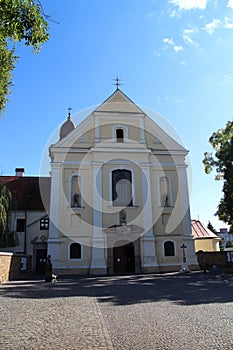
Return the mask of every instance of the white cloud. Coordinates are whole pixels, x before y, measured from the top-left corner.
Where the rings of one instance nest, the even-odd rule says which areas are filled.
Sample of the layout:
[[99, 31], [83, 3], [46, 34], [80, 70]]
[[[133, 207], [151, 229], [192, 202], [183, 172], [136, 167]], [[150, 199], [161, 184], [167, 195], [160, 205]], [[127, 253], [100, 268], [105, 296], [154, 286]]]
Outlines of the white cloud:
[[203, 29], [209, 34], [214, 34], [212, 33], [216, 30], [215, 29], [221, 26], [221, 20], [219, 19], [213, 19], [213, 21], [209, 23], [207, 23]]
[[172, 17], [179, 17], [179, 14], [177, 10], [172, 10], [170, 9], [168, 10], [170, 17], [174, 18]]
[[233, 9], [233, 0], [228, 0], [227, 8], [228, 7], [232, 9]]
[[194, 43], [193, 39], [192, 39], [187, 35], [183, 35], [183, 39], [185, 43], [186, 44], [190, 46], [194, 46], [193, 43]]
[[[174, 5], [179, 7], [180, 10], [189, 10], [197, 8], [198, 9], [204, 10], [206, 7], [208, 0], [170, 0], [170, 3]], [[232, 1], [233, 3], [233, 0], [229, 0], [229, 2]]]
[[217, 19], [213, 19], [213, 21], [205, 25], [203, 29], [204, 30], [209, 34], [213, 34], [216, 29], [219, 28], [229, 29], [233, 29], [233, 18], [227, 17], [225, 17], [224, 20]]
[[183, 47], [180, 45], [176, 45], [173, 40], [172, 38], [164, 38], [163, 41], [163, 43], [167, 44], [173, 47], [174, 52], [177, 53], [181, 51], [183, 51]]
[[189, 35], [187, 36], [194, 34], [196, 32], [198, 32], [198, 29], [184, 29], [183, 32], [184, 35]]
[[233, 29], [233, 18], [225, 17], [224, 20], [224, 28], [227, 29]]
[[174, 45], [173, 48], [176, 54], [177, 53], [181, 51], [183, 51], [183, 47], [182, 46]]
[[174, 44], [173, 39], [171, 38], [164, 38], [163, 41], [163, 43], [166, 43], [173, 46]]
[[190, 46], [197, 47], [199, 46], [198, 42], [194, 41], [191, 37], [191, 35], [195, 33], [196, 32], [198, 32], [198, 29], [184, 29], [183, 32], [183, 37], [182, 35], [183, 41], [184, 41], [186, 45]]

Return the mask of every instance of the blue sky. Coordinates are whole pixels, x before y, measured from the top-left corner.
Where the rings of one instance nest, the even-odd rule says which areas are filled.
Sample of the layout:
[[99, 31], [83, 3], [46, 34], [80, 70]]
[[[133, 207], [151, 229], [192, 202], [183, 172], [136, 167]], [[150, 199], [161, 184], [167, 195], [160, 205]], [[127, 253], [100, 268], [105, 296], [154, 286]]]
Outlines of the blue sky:
[[102, 102], [114, 91], [113, 80], [118, 74], [123, 81], [122, 90], [138, 105], [148, 107], [156, 111], [168, 121], [177, 131], [190, 153], [190, 160], [192, 165], [191, 204], [192, 219], [198, 218], [207, 225], [209, 219], [217, 229], [226, 226], [214, 216], [221, 194], [222, 183], [215, 183], [213, 175], [205, 175], [202, 163], [203, 153], [211, 150], [208, 140], [212, 133], [225, 125], [228, 120], [232, 120], [233, 112], [232, 94], [233, 82], [233, 0], [100, 0], [69, 0], [65, 2], [54, 0], [43, 0], [44, 11], [52, 16], [60, 24], [50, 23], [50, 40], [43, 47], [39, 55], [32, 54], [29, 48], [19, 45], [16, 52], [21, 57], [14, 72], [14, 85], [5, 117], [0, 120], [0, 146], [2, 150], [0, 160], [0, 171], [2, 175], [13, 175], [15, 167], [25, 167], [26, 175], [38, 175], [40, 171], [40, 161], [45, 146], [51, 135], [67, 116], [67, 107], [71, 106], [74, 113]]

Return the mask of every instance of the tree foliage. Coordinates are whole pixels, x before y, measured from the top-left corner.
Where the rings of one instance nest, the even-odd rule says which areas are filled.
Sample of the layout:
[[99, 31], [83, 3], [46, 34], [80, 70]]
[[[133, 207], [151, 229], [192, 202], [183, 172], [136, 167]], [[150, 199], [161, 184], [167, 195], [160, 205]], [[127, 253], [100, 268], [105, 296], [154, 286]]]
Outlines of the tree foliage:
[[13, 233], [9, 231], [9, 216], [12, 204], [12, 195], [11, 193], [6, 187], [1, 185], [0, 188], [0, 247], [3, 247], [15, 245], [14, 235]]
[[16, 45], [18, 42], [22, 42], [27, 46], [31, 46], [34, 52], [38, 53], [40, 51], [42, 44], [48, 40], [49, 36], [48, 31], [49, 27], [47, 21], [48, 17], [44, 13], [40, 1], [32, 0], [0, 0], [0, 117], [4, 112], [12, 84], [12, 72], [15, 67], [18, 58], [15, 53]]
[[215, 234], [217, 233], [217, 232], [209, 220], [207, 227], [209, 230]]
[[204, 158], [203, 162], [205, 167], [205, 171], [208, 175], [214, 168], [216, 172], [215, 179], [218, 180], [223, 180], [223, 196], [220, 201], [216, 215], [218, 215], [219, 219], [227, 223], [232, 226], [233, 224], [233, 162], [233, 121], [228, 121], [225, 128], [220, 129], [216, 132], [213, 133], [209, 140], [215, 152], [214, 154], [207, 152], [204, 153]]

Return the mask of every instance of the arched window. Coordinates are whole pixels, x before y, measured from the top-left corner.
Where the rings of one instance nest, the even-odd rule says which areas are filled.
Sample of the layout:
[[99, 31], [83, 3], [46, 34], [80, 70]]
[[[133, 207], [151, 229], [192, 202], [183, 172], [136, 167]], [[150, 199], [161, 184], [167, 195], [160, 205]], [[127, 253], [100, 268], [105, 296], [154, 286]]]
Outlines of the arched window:
[[74, 207], [81, 207], [81, 200], [80, 181], [80, 177], [76, 175], [72, 177], [71, 182], [71, 206]]
[[70, 246], [70, 259], [81, 259], [81, 245], [78, 243], [72, 243]]
[[112, 126], [112, 139], [116, 141], [117, 142], [126, 142], [124, 141], [128, 140], [128, 135], [129, 129], [128, 131], [128, 126], [124, 124], [115, 124], [113, 125]]
[[112, 201], [114, 206], [131, 206], [133, 205], [132, 196], [132, 176], [131, 171], [127, 170], [125, 170], [117, 169], [112, 172]]
[[162, 176], [160, 179], [160, 198], [161, 206], [164, 207], [169, 207], [172, 205], [171, 202], [171, 183], [168, 177], [166, 176]]
[[174, 243], [171, 241], [166, 241], [164, 244], [164, 255], [167, 256], [175, 256], [175, 250]]
[[120, 128], [116, 129], [116, 141], [120, 143], [120, 142], [124, 142], [124, 130]]

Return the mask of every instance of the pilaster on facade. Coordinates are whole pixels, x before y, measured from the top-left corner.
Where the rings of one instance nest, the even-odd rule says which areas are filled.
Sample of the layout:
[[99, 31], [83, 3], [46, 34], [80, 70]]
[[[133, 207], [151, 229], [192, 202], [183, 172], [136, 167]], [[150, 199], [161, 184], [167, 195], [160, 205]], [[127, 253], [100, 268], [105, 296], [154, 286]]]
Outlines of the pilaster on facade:
[[150, 238], [152, 239], [146, 238], [144, 237], [142, 241], [142, 272], [146, 273], [149, 272], [155, 272], [159, 271], [159, 267], [157, 258], [156, 254], [155, 245], [155, 239]]
[[145, 134], [145, 116], [143, 116], [140, 120], [140, 143], [144, 144], [146, 143]]
[[107, 270], [106, 260], [105, 253], [105, 242], [104, 238], [98, 237], [100, 238], [95, 237], [92, 241], [92, 255], [90, 271], [91, 275], [106, 274]]
[[151, 168], [151, 164], [149, 163], [140, 163], [140, 165], [142, 172], [142, 195], [143, 211], [144, 225], [145, 237], [149, 238], [153, 238], [154, 237], [153, 232], [153, 221], [152, 208], [151, 187], [151, 176], [150, 172]]
[[99, 119], [99, 116], [94, 115], [96, 116], [94, 116], [95, 124], [95, 136], [94, 143], [97, 144], [101, 142], [100, 135]]
[[153, 232], [153, 219], [152, 210], [151, 187], [151, 175], [150, 173], [151, 167], [150, 163], [144, 163], [140, 164], [142, 172], [142, 192], [144, 225], [144, 229], [145, 233], [142, 239], [143, 251], [142, 266], [143, 272], [151, 272], [155, 271], [158, 265], [157, 261], [155, 245], [155, 240]]
[[61, 174], [62, 164], [53, 162], [51, 165], [52, 170], [51, 173], [51, 187], [50, 210], [50, 222], [48, 240], [48, 256], [50, 254], [53, 267], [57, 273], [60, 266], [59, 257], [60, 240], [59, 239], [59, 214], [60, 204], [61, 182]]
[[187, 174], [187, 166], [185, 163], [177, 166], [178, 170], [179, 191], [179, 193], [181, 197], [181, 207], [183, 220], [184, 236], [192, 237], [191, 222], [190, 210], [189, 197], [188, 183]]
[[94, 162], [92, 163], [93, 175], [92, 173], [93, 182], [93, 209], [92, 207], [93, 213], [93, 226], [92, 249], [92, 254], [90, 274], [105, 274], [107, 269], [106, 265], [105, 250], [105, 240], [103, 236], [102, 221], [102, 179], [102, 163]]
[[93, 162], [92, 165], [92, 177], [93, 181], [92, 185], [93, 189], [93, 218], [93, 237], [98, 236], [99, 238], [100, 233], [98, 229], [98, 228], [102, 228], [102, 202], [103, 198], [102, 191], [102, 169], [103, 163]]
[[59, 226], [59, 214], [60, 204], [61, 182], [61, 174], [62, 164], [60, 163], [51, 163], [52, 170], [51, 173], [51, 182], [50, 211], [50, 222], [49, 235], [49, 239], [57, 239], [59, 236], [58, 228]]
[[60, 265], [60, 259], [59, 255], [60, 245], [61, 243], [59, 239], [48, 239], [48, 255], [52, 256], [51, 257], [51, 260], [53, 268], [53, 270], [55, 273], [59, 273]]

